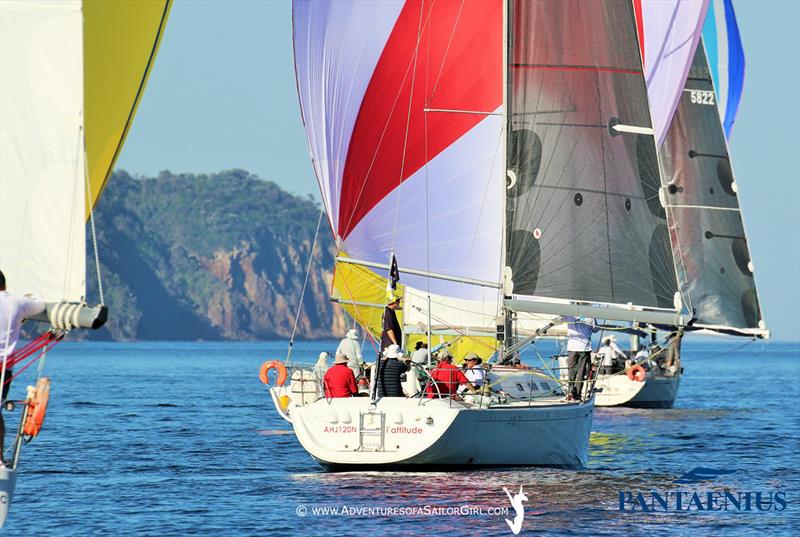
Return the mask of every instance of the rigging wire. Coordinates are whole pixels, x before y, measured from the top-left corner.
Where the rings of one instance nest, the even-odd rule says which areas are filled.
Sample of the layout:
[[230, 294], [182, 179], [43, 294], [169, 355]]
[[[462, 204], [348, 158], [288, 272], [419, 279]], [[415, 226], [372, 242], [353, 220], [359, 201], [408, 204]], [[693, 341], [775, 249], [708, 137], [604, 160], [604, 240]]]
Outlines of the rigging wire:
[[291, 336], [287, 351], [286, 364], [289, 365], [293, 348], [293, 344], [302, 308], [303, 301], [311, 268], [322, 219], [325, 212], [324, 205], [320, 210], [320, 212], [316, 229], [309, 256], [308, 264], [303, 284], [295, 318]]
[[92, 196], [87, 153], [85, 147], [85, 141], [84, 139], [83, 149], [84, 171], [87, 199], [89, 211], [89, 217], [95, 264], [99, 298], [100, 304], [105, 304], [98, 249], [95, 224], [93, 203]]

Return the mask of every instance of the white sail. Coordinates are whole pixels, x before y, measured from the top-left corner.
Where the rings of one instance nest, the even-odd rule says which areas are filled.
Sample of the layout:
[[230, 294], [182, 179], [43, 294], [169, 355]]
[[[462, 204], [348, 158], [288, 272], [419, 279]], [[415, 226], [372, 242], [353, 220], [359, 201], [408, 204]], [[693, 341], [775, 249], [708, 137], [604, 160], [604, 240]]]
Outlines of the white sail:
[[53, 1], [23, 1], [3, 0], [0, 4], [0, 169], [0, 268], [7, 278], [9, 291], [16, 294], [31, 293], [45, 301], [78, 300], [85, 295], [85, 196], [83, 110], [83, 54], [81, 1], [77, 0]]

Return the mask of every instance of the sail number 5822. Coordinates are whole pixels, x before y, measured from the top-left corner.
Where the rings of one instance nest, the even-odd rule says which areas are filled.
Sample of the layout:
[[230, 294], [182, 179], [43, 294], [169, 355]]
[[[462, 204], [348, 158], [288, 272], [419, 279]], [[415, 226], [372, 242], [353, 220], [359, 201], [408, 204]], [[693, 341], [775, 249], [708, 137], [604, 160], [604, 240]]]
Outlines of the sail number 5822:
[[714, 97], [714, 92], [705, 90], [687, 90], [690, 94], [691, 103], [695, 104], [699, 104], [712, 106], [715, 104]]

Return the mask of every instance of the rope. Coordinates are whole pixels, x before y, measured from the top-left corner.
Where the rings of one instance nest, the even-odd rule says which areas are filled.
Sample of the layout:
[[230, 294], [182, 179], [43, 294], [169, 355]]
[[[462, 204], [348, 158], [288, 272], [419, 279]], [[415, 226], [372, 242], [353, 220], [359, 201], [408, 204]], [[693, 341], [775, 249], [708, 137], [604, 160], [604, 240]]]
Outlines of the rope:
[[316, 230], [312, 244], [307, 269], [305, 276], [303, 285], [292, 332], [287, 352], [286, 363], [288, 365], [290, 361], [295, 337], [303, 302], [314, 254], [323, 215], [325, 211], [324, 208], [321, 208]]
[[88, 160], [84, 144], [84, 172], [86, 183], [87, 200], [89, 209], [91, 233], [96, 271], [100, 304], [104, 304], [104, 296], [98, 250], [95, 224], [90, 182]]
[[[43, 334], [27, 345], [24, 348], [28, 350], [24, 356], [19, 356], [19, 353], [14, 353], [16, 358], [14, 362], [16, 365], [32, 355], [33, 355], [29, 362], [17, 371], [14, 375], [7, 379], [3, 379], [2, 385], [8, 384], [19, 376], [29, 367], [41, 359], [45, 358], [47, 351], [60, 341], [63, 335], [53, 333], [49, 331]], [[43, 363], [40, 363], [38, 376], [40, 376]], [[40, 342], [35, 345], [32, 344], [35, 342]], [[2, 376], [5, 377], [5, 369]]]

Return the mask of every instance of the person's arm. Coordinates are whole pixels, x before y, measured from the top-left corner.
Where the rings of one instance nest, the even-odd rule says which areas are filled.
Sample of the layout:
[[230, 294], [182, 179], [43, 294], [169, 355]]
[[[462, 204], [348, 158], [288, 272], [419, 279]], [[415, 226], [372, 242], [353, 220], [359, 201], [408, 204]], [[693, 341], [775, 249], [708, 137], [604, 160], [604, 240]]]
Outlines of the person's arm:
[[349, 391], [350, 390], [351, 395], [358, 395], [358, 389], [353, 372], [348, 368], [349, 373], [347, 383]]
[[461, 384], [465, 385], [468, 391], [469, 390], [472, 394], [478, 391], [476, 387], [466, 376], [461, 370], [457, 370], [456, 373], [457, 373], [456, 378], [459, 382]]
[[391, 328], [387, 330], [387, 334], [389, 337], [393, 344], [397, 344], [399, 345], [398, 341], [393, 329], [392, 330]]
[[46, 310], [46, 306], [45, 302], [36, 299], [25, 297], [19, 298], [21, 307], [22, 315], [25, 318], [29, 318], [35, 315], [38, 315]]

